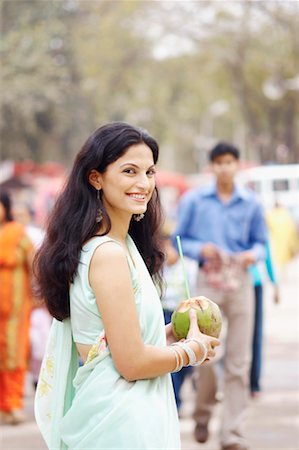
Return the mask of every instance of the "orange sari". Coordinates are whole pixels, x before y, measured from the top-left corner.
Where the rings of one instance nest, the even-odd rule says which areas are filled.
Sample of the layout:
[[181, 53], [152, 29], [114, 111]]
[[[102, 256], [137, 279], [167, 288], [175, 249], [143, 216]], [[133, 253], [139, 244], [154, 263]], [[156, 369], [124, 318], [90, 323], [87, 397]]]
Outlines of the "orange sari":
[[[1, 396], [0, 409], [6, 411], [11, 409], [20, 407], [23, 390], [19, 388], [24, 378], [28, 360], [29, 344], [29, 323], [32, 300], [30, 282], [30, 270], [28, 264], [28, 259], [30, 254], [33, 250], [33, 246], [30, 240], [27, 236], [24, 228], [21, 224], [14, 222], [8, 222], [0, 228], [0, 378]], [[20, 391], [17, 395], [17, 401], [12, 394], [12, 392]], [[16, 384], [18, 388], [12, 388]], [[13, 404], [10, 406], [10, 398]]]

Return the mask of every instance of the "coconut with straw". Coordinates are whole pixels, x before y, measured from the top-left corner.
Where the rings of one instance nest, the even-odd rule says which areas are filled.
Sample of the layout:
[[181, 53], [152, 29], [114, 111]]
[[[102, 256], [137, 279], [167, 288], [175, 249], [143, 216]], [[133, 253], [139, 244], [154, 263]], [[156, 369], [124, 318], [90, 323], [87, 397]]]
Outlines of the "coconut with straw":
[[218, 305], [214, 302], [206, 297], [202, 296], [191, 297], [188, 280], [181, 243], [180, 236], [176, 236], [177, 243], [184, 276], [185, 286], [187, 299], [183, 300], [172, 314], [171, 321], [173, 333], [178, 340], [186, 338], [190, 325], [190, 321], [189, 312], [191, 307], [196, 311], [198, 324], [200, 331], [207, 335], [218, 338], [220, 334], [222, 323], [222, 319], [221, 312]]

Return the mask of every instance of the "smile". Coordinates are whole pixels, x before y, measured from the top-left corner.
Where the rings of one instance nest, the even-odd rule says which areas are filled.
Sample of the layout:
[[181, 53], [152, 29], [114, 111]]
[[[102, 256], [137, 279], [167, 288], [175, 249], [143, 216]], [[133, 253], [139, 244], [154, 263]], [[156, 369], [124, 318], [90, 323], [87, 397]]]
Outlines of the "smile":
[[146, 195], [144, 194], [138, 194], [132, 193], [134, 194], [126, 194], [130, 197], [134, 199], [139, 201], [143, 201], [146, 200]]

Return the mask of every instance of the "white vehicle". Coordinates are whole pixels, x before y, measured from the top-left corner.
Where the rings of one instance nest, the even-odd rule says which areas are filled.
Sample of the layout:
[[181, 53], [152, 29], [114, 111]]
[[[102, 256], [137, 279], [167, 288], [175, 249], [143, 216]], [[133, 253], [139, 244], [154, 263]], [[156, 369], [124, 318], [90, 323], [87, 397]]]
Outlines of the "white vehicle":
[[238, 177], [239, 182], [254, 190], [258, 196], [263, 206], [266, 210], [271, 209], [276, 202], [288, 208], [290, 212], [293, 216], [297, 223], [299, 223], [299, 164], [291, 164], [289, 165], [268, 165], [245, 169], [239, 172]]

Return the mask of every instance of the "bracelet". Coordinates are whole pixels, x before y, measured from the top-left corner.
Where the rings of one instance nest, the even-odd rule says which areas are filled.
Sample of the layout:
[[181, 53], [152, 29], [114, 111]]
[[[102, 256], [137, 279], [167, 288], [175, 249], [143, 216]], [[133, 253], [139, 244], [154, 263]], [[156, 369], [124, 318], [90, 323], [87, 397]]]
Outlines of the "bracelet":
[[204, 343], [197, 338], [191, 338], [189, 339], [188, 339], [184, 342], [188, 342], [193, 341], [197, 343], [201, 350], [203, 354], [203, 356], [197, 361], [193, 364], [193, 366], [197, 366], [202, 364], [206, 359], [208, 354], [208, 349]]
[[195, 352], [192, 349], [192, 348], [187, 345], [186, 341], [180, 341], [174, 344], [176, 345], [184, 350], [188, 357], [188, 364], [186, 364], [191, 366], [195, 364], [197, 359], [196, 356]]
[[173, 348], [170, 347], [173, 352], [175, 356], [176, 364], [175, 369], [171, 372], [176, 372], [178, 371], [179, 363], [179, 357], [177, 351]]
[[171, 349], [174, 353], [176, 361], [176, 366], [174, 370], [171, 372], [177, 372], [181, 370], [183, 366], [183, 361], [182, 357], [180, 353], [176, 348], [172, 347], [170, 347]]
[[170, 346], [175, 355], [176, 361], [176, 366], [174, 370], [171, 372], [174, 373], [179, 371], [183, 368], [184, 364], [183, 358], [181, 353], [178, 349], [173, 346]]

